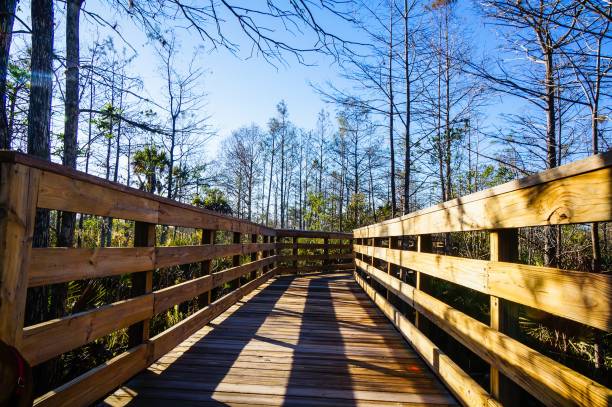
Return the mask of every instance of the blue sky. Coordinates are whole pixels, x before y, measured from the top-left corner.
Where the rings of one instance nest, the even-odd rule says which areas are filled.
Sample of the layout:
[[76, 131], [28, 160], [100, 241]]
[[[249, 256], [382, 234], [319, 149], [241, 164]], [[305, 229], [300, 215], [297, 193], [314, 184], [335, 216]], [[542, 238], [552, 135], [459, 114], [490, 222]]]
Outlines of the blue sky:
[[[226, 35], [240, 45], [241, 49], [237, 56], [222, 48], [213, 50], [194, 33], [183, 30], [175, 30], [181, 50], [180, 64], [188, 64], [197, 49], [197, 64], [206, 71], [201, 84], [206, 94], [206, 115], [210, 115], [210, 124], [218, 135], [208, 143], [209, 158], [214, 158], [219, 142], [234, 129], [253, 122], [265, 127], [269, 118], [275, 115], [275, 106], [281, 99], [285, 100], [289, 108], [290, 118], [297, 126], [307, 129], [314, 128], [318, 113], [323, 107], [333, 114], [334, 107], [323, 102], [310, 83], [323, 84], [328, 81], [340, 88], [350, 88], [351, 84], [339, 76], [338, 68], [330, 57], [311, 54], [305, 57], [313, 66], [300, 65], [293, 56], [287, 55], [288, 64], [271, 65], [260, 56], [249, 57], [251, 45], [233, 22], [223, 24]], [[98, 0], [88, 0], [83, 7], [104, 16], [109, 22], [117, 24], [117, 29], [136, 51], [136, 57], [129, 69], [132, 73], [141, 77], [145, 85], [144, 93], [153, 100], [160, 100], [164, 85], [160, 77], [159, 68], [160, 63], [152, 45], [139, 27], [125, 17], [109, 12], [108, 3]], [[472, 30], [477, 53], [486, 52], [494, 47], [497, 41], [491, 27], [485, 27], [482, 20], [473, 9], [473, 2], [469, 0], [459, 0], [457, 7], [461, 23]], [[81, 46], [84, 51], [96, 37], [112, 36], [118, 51], [125, 47], [128, 54], [133, 52], [118, 35], [113, 35], [111, 30], [102, 28], [84, 14], [81, 25]], [[345, 24], [340, 24], [337, 19], [324, 18], [319, 21], [340, 36], [353, 39], [356, 33]], [[516, 108], [516, 104], [504, 97], [504, 103], [493, 103], [487, 108], [485, 122], [494, 122], [500, 112]], [[63, 22], [65, 18], [61, 3], [57, 3], [56, 20], [59, 24], [56, 30], [56, 48], [63, 48]], [[297, 39], [279, 29], [274, 35], [285, 40]], [[21, 13], [25, 20], [29, 20], [29, 11], [24, 3]]]

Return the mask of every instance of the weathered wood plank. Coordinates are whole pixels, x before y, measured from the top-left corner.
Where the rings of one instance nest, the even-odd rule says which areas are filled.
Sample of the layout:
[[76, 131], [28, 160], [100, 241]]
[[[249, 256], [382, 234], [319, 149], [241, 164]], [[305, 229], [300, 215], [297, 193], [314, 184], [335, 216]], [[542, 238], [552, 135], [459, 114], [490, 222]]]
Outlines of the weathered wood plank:
[[510, 263], [471, 259], [370, 246], [355, 245], [355, 251], [374, 257], [473, 289], [489, 295], [493, 295], [601, 329], [610, 332], [612, 328], [612, 311], [609, 299], [612, 295], [612, 276], [608, 275]]
[[44, 170], [42, 173], [38, 199], [38, 207], [79, 213], [83, 213], [108, 217], [133, 220], [151, 223], [158, 223], [158, 216], [159, 202], [123, 191], [108, 188], [104, 186], [77, 179]]
[[380, 237], [508, 228], [558, 224], [578, 223], [609, 220], [612, 212], [612, 186], [610, 182], [612, 178], [612, 151], [536, 174], [526, 178], [514, 181], [483, 191], [456, 199], [394, 219], [354, 230], [355, 238]]
[[36, 248], [32, 250], [28, 276], [29, 280], [29, 286], [38, 286], [91, 278], [98, 278], [135, 272], [139, 272], [153, 269], [203, 261], [236, 254], [247, 254], [264, 249], [272, 248], [273, 244], [226, 244], [224, 245], [178, 246], [170, 247], [106, 248], [87, 249], [79, 248]]
[[[464, 406], [502, 406], [494, 398], [481, 387], [422, 333], [403, 315], [382, 296], [377, 293], [359, 274], [355, 273], [355, 278], [358, 283], [407, 340], [419, 353], [430, 367], [443, 381]], [[380, 272], [386, 276], [392, 277], [385, 273]]]
[[153, 316], [153, 294], [149, 294], [138, 297], [114, 303], [92, 310], [45, 322], [24, 328], [23, 337], [23, 355], [31, 365], [37, 365], [53, 357], [88, 343], [107, 334]]
[[316, 231], [312, 231], [284, 229], [276, 229], [276, 236], [279, 237], [317, 238], [340, 239], [353, 239], [353, 233], [347, 232], [334, 232]]
[[322, 260], [345, 259], [354, 259], [354, 253], [350, 253], [332, 254], [323, 254], [311, 255], [307, 254], [295, 255], [296, 254], [288, 255], [282, 255], [278, 257], [278, 261], [288, 261], [303, 260], [307, 261], [316, 260]]
[[481, 357], [547, 405], [562, 406], [584, 405], [605, 407], [612, 396], [612, 391], [502, 333], [458, 311], [441, 301], [357, 259], [358, 266], [418, 311]]
[[[298, 242], [297, 245], [298, 249], [307, 249], [309, 250], [329, 248], [330, 249], [338, 249], [351, 250], [353, 245], [341, 243], [327, 243], [329, 244], [321, 243], [304, 243]], [[277, 248], [282, 249], [288, 249], [293, 247], [294, 243], [277, 243]]]
[[37, 196], [40, 174], [38, 170], [31, 169], [19, 164], [0, 163], [0, 340], [6, 344], [17, 348], [21, 348], [22, 332], [24, 320], [27, 286], [27, 272], [29, 265], [35, 218]]
[[34, 405], [38, 407], [70, 407], [87, 406], [99, 399], [117, 387], [148, 366], [151, 362], [149, 356], [149, 344], [142, 344], [119, 355], [99, 366], [36, 399]]
[[174, 348], [151, 367], [105, 400], [109, 405], [146, 405], [171, 401], [175, 405], [218, 403], [232, 404], [239, 399], [247, 405], [294, 405], [299, 398], [299, 405], [309, 406], [316, 405], [404, 405], [408, 406], [454, 405], [455, 401], [428, 370], [424, 364], [361, 291], [349, 273], [320, 273], [306, 276], [280, 278], [249, 295]]
[[219, 315], [241, 298], [275, 275], [275, 270], [270, 270], [269, 272], [250, 282], [215, 301], [203, 309], [198, 311], [169, 329], [150, 339], [153, 346], [153, 358], [157, 359], [165, 354], [199, 329], [204, 325]]

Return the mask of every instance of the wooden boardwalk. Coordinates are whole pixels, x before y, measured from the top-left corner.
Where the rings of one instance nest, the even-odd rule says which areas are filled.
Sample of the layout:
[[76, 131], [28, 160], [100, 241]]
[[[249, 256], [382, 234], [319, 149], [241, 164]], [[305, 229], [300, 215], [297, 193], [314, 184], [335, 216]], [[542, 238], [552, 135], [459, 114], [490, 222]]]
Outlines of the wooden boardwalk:
[[103, 405], [121, 406], [246, 405], [351, 406], [374, 405], [387, 406], [456, 405], [455, 400], [360, 288], [349, 273], [318, 274], [303, 276], [284, 276], [272, 280], [250, 294], [104, 400]]

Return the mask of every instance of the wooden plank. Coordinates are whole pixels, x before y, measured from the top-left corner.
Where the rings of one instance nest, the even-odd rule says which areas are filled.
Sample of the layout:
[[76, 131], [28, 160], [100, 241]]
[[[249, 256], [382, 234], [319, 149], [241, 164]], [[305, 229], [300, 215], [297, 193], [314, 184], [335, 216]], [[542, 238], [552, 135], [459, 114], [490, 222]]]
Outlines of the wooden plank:
[[129, 379], [138, 372], [146, 368], [150, 364], [148, 344], [142, 344], [123, 353], [113, 358], [99, 366], [36, 399], [34, 405], [38, 407], [78, 407], [90, 405]]
[[392, 291], [404, 301], [410, 304], [429, 319], [486, 361], [494, 365], [503, 373], [545, 404], [553, 406], [572, 406], [576, 405], [607, 406], [612, 394], [611, 390], [551, 359], [498, 331], [454, 309], [443, 302], [364, 263], [357, 265]]
[[270, 244], [258, 243], [232, 243], [234, 244], [212, 245], [179, 246], [167, 247], [158, 247], [156, 250], [156, 267], [160, 268], [183, 264], [198, 262], [221, 257], [246, 255], [263, 250], [274, 246]]
[[607, 299], [612, 296], [612, 276], [608, 275], [510, 263], [478, 260], [376, 247], [356, 245], [354, 251], [371, 256], [473, 289], [489, 295], [493, 295], [538, 309], [610, 332], [612, 328], [612, 313], [611, 304]]
[[558, 224], [581, 223], [597, 221], [608, 221], [612, 212], [612, 190], [610, 181], [612, 177], [612, 153], [608, 152], [514, 181], [483, 191], [453, 200], [394, 219], [354, 230], [355, 237], [379, 237], [424, 234], [476, 230], [509, 228]]
[[162, 312], [175, 305], [194, 298], [206, 292], [210, 292], [213, 287], [212, 283], [213, 279], [213, 275], [207, 275], [205, 276], [194, 279], [162, 289], [158, 290], [154, 292], [154, 315]]
[[[300, 266], [296, 269], [298, 273], [317, 272], [322, 272], [330, 270], [351, 270], [355, 267], [353, 263], [341, 263], [337, 264], [330, 264], [326, 266], [317, 265], [307, 266]], [[295, 273], [295, 269], [293, 267], [285, 266], [280, 266], [277, 268], [279, 273]]]
[[23, 343], [22, 351], [24, 356], [32, 366], [39, 364], [53, 357], [88, 343], [107, 334], [153, 316], [153, 294], [148, 294], [139, 297], [117, 302], [91, 310], [52, 320], [24, 328]]
[[244, 264], [240, 266], [224, 270], [168, 287], [154, 292], [154, 315], [162, 312], [175, 305], [194, 298], [206, 292], [261, 268], [274, 262], [274, 258], [269, 257]]
[[[105, 400], [107, 404], [133, 405], [170, 402], [174, 405], [225, 404], [233, 405], [238, 400], [247, 405], [320, 405], [332, 406], [345, 405], [404, 405], [408, 406], [441, 405], [454, 405], [455, 401], [427, 369], [423, 363], [360, 290], [349, 273], [319, 273], [315, 275], [280, 278], [247, 296], [238, 304], [232, 306], [208, 325], [200, 329], [152, 366]], [[369, 327], [360, 326], [369, 321]]]
[[210, 304], [205, 308], [198, 311], [167, 330], [150, 339], [153, 346], [153, 358], [157, 359], [162, 356], [203, 326], [219, 315], [245, 295], [249, 293], [274, 275], [276, 271], [272, 270], [267, 273], [237, 289]]
[[294, 254], [290, 255], [282, 255], [278, 257], [278, 261], [291, 261], [302, 260], [306, 261], [321, 260], [346, 259], [354, 259], [354, 253], [350, 253], [334, 254], [323, 254], [311, 255], [307, 254], [303, 255], [298, 255]]
[[155, 267], [155, 249], [151, 247], [139, 247], [135, 248], [98, 248], [94, 249], [78, 248], [33, 248], [28, 276], [30, 286], [32, 287], [84, 279], [97, 278], [149, 270]]
[[[436, 346], [403, 315], [382, 296], [377, 293], [359, 274], [355, 272], [355, 279], [368, 295], [406, 339], [423, 358], [428, 365], [441, 379], [464, 406], [502, 406], [498, 402]], [[382, 272], [386, 276], [390, 277], [386, 273]]]
[[[352, 250], [352, 245], [348, 244], [340, 243], [328, 243], [327, 245], [324, 243], [309, 243], [297, 242], [298, 249], [306, 249], [311, 250], [328, 248], [329, 249], [337, 249]], [[293, 247], [293, 243], [278, 243], [277, 246], [280, 249], [288, 249]]]
[[[228, 226], [229, 229], [219, 228], [223, 230], [238, 231], [268, 235], [274, 235], [276, 230], [261, 225], [208, 210], [184, 204], [117, 183], [110, 182], [101, 178], [54, 163], [39, 159], [33, 156], [12, 151], [0, 151], [0, 162], [19, 164], [32, 168], [38, 169], [44, 174], [41, 188], [45, 187], [42, 201], [39, 196], [39, 207], [56, 206], [62, 206], [53, 209], [81, 208], [72, 212], [90, 213], [102, 216], [108, 216], [154, 223], [158, 216], [158, 209], [163, 209], [159, 215], [166, 222], [172, 219], [177, 219], [177, 226], [183, 226], [181, 216], [194, 212], [201, 213], [200, 220], [209, 220], [213, 223]], [[89, 191], [103, 191], [103, 194], [88, 195], [85, 190], [78, 192], [78, 186], [83, 186]], [[128, 198], [123, 202], [114, 199], [106, 200], [106, 196], [112, 197], [123, 196]], [[138, 207], [137, 202], [148, 202], [144, 207]], [[61, 186], [68, 186], [67, 190], [62, 190]], [[136, 217], [125, 217], [133, 213]], [[194, 225], [187, 225], [184, 227], [197, 227]], [[61, 194], [54, 196], [54, 191]], [[157, 222], [171, 225], [172, 223]], [[100, 203], [100, 208], [95, 208]]]
[[158, 247], [116, 248], [98, 248], [94, 249], [74, 248], [33, 248], [29, 269], [29, 286], [38, 286], [91, 278], [98, 278], [135, 272], [147, 271], [156, 268], [169, 267], [182, 264], [193, 263], [236, 254], [246, 254], [266, 248], [271, 248], [273, 245], [255, 244], [228, 244], [224, 245]]
[[6, 344], [17, 348], [21, 348], [22, 332], [26, 302], [27, 284], [30, 256], [34, 227], [38, 186], [40, 175], [38, 171], [16, 164], [0, 163], [0, 340]]
[[110, 188], [51, 172], [42, 171], [41, 180], [38, 198], [38, 207], [79, 213], [83, 213], [108, 217], [140, 221], [151, 223], [158, 223], [158, 214], [159, 202], [123, 191]]
[[272, 264], [277, 261], [276, 256], [272, 256], [267, 258], [244, 264], [240, 266], [234, 267], [218, 272], [212, 274], [213, 279], [212, 283], [213, 287], [217, 287], [225, 283], [227, 283], [237, 279], [250, 272], [266, 265]]
[[274, 230], [261, 225], [246, 221], [236, 218], [224, 216], [214, 212], [201, 210], [195, 207], [184, 207], [178, 206], [171, 202], [160, 202], [159, 207], [159, 223], [161, 224], [204, 229], [223, 230], [238, 233], [274, 234]]
[[290, 237], [313, 238], [342, 239], [352, 239], [354, 233], [338, 232], [313, 231], [282, 229], [276, 229], [276, 237]]

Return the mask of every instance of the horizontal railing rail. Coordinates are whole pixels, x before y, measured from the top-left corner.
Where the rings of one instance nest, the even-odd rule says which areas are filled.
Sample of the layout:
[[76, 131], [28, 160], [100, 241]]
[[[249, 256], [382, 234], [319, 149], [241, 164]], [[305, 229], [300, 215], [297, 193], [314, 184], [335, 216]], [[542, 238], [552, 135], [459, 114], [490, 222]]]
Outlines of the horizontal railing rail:
[[[321, 263], [340, 268], [354, 268], [351, 234], [324, 232], [278, 230], [177, 202], [14, 152], [0, 152], [0, 275], [2, 286], [0, 293], [0, 339], [20, 350], [33, 367], [122, 329], [128, 329], [129, 346], [126, 351], [36, 399], [35, 405], [87, 405], [97, 400], [155, 361], [267, 280], [281, 272], [301, 272], [297, 262]], [[40, 209], [64, 211], [86, 215], [133, 221], [133, 247], [100, 247], [88, 248], [56, 247], [32, 248], [36, 212]], [[36, 287], [123, 275], [128, 275], [132, 282], [128, 298], [24, 327], [27, 289]], [[155, 316], [188, 301], [198, 301], [199, 309], [153, 337], [148, 324]], [[163, 275], [166, 268], [197, 263], [199, 272], [191, 279], [165, 287], [153, 288], [153, 273]], [[200, 245], [164, 246], [156, 244], [166, 227], [189, 228], [199, 238]], [[213, 259], [231, 258], [231, 267], [220, 270], [213, 269]], [[231, 234], [231, 243], [216, 243], [221, 232]], [[288, 249], [283, 239], [291, 239], [291, 254], [281, 256], [280, 251]], [[323, 252], [309, 257], [308, 253], [319, 250]], [[298, 243], [304, 237], [309, 243]]]
[[[574, 271], [555, 268], [518, 264], [518, 228], [592, 222], [612, 221], [612, 152], [586, 159], [390, 220], [354, 230], [354, 248], [356, 255], [356, 280], [463, 404], [477, 406], [497, 404], [511, 405], [516, 394], [508, 393], [507, 378], [545, 404], [553, 406], [572, 405], [608, 406], [612, 398], [610, 389], [529, 347], [513, 337], [513, 329], [518, 325], [517, 303], [578, 322], [608, 333], [612, 330], [612, 277], [608, 274]], [[491, 365], [489, 393], [435, 345], [422, 330], [425, 318]], [[434, 277], [490, 296], [490, 321], [487, 325], [428, 293], [427, 282]], [[466, 231], [489, 231], [490, 260], [471, 259], [433, 253], [432, 234]], [[390, 294], [416, 312], [413, 321], [393, 305], [389, 298]], [[414, 274], [414, 282], [410, 284], [405, 276], [408, 271]], [[417, 239], [410, 250], [403, 240]], [[373, 281], [387, 292], [381, 295], [374, 287]]]
[[352, 233], [295, 230], [279, 229], [276, 232], [278, 255], [278, 270], [282, 273], [303, 273], [336, 270], [354, 270], [354, 255], [352, 243]]

